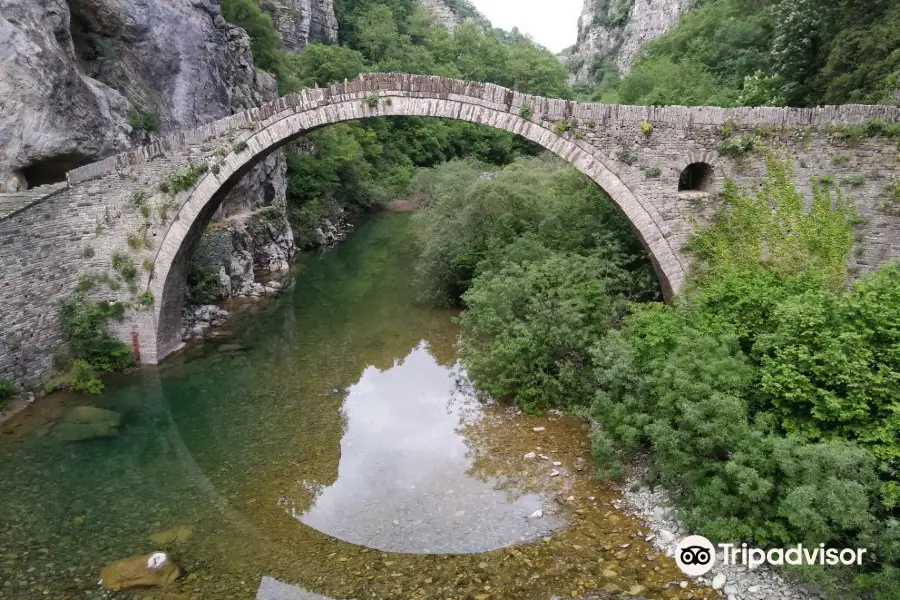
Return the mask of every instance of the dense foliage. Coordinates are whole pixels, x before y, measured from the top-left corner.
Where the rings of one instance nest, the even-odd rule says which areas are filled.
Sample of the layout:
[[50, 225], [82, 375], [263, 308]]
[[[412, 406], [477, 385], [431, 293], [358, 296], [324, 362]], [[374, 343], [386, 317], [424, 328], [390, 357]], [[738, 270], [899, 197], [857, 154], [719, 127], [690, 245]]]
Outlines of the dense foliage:
[[573, 169], [547, 159], [522, 159], [500, 170], [472, 161], [451, 162], [418, 174], [412, 187], [423, 200], [424, 208], [413, 217], [420, 250], [418, 273], [432, 298], [444, 303], [463, 302], [460, 350], [471, 378], [484, 390], [497, 397], [514, 397], [530, 411], [584, 403], [591, 388], [589, 347], [623, 316], [627, 299], [658, 298], [659, 291], [648, 260], [617, 208], [592, 182]]
[[[592, 439], [602, 472], [620, 474], [625, 452], [652, 450], [650, 482], [664, 484], [679, 504], [686, 526], [717, 540], [868, 548], [872, 557], [860, 572], [812, 574], [848, 594], [884, 599], [900, 597], [900, 467], [897, 407], [900, 401], [900, 266], [887, 266], [846, 289], [846, 264], [853, 241], [854, 207], [835, 190], [815, 188], [808, 213], [789, 164], [770, 159], [768, 179], [751, 194], [728, 184], [719, 218], [691, 243], [698, 262], [686, 292], [676, 306], [633, 301], [658, 299], [648, 260], [614, 205], [588, 180], [549, 161], [519, 158], [536, 149], [506, 134], [441, 120], [376, 119], [321, 130], [289, 149], [289, 213], [301, 244], [311, 243], [320, 218], [340, 208], [364, 208], [412, 191], [425, 206], [415, 218], [420, 254], [418, 274], [433, 301], [462, 305], [460, 355], [477, 387], [495, 396], [513, 398], [530, 411], [557, 407], [581, 410], [597, 422]], [[794, 105], [893, 101], [900, 74], [900, 8], [886, 0], [837, 0], [826, 5], [809, 0], [705, 0], [686, 13], [677, 27], [644, 50], [631, 74], [619, 81], [611, 64], [593, 64], [598, 96], [614, 90], [622, 101], [647, 104]], [[276, 74], [282, 91], [349, 78], [367, 70], [427, 73], [491, 82], [542, 95], [568, 97], [566, 74], [554, 57], [519, 34], [467, 23], [450, 32], [432, 24], [414, 0], [335, 0], [340, 27], [340, 45], [313, 44], [296, 56], [282, 52], [270, 20], [253, 0], [224, 0], [226, 17], [249, 30], [258, 64]]]
[[645, 46], [631, 73], [619, 83], [602, 63], [593, 69], [598, 98], [618, 83], [618, 100], [633, 104], [731, 105], [775, 105], [812, 106], [824, 104], [897, 102], [896, 91], [900, 83], [900, 6], [889, 0], [840, 0], [824, 3], [813, 0], [706, 0], [682, 16], [678, 25], [659, 39]]
[[808, 573], [840, 596], [897, 598], [900, 540], [898, 471], [900, 382], [900, 265], [888, 265], [846, 289], [846, 269], [856, 220], [852, 205], [836, 190], [816, 189], [809, 211], [795, 186], [790, 163], [771, 158], [767, 180], [751, 193], [728, 184], [717, 220], [691, 243], [698, 262], [687, 290], [676, 306], [628, 301], [647, 298], [646, 261], [608, 200], [580, 175], [539, 160], [523, 161], [485, 175], [485, 165], [457, 161], [420, 174], [413, 185], [426, 206], [415, 218], [421, 252], [419, 272], [430, 289], [445, 299], [462, 298], [460, 356], [477, 387], [496, 397], [513, 399], [528, 410], [573, 409], [589, 414], [597, 423], [592, 435], [600, 472], [621, 475], [627, 453], [652, 450], [649, 483], [664, 484], [681, 508], [680, 516], [689, 529], [720, 541], [749, 540], [767, 547], [802, 544], [868, 548], [873, 557], [859, 573], [811, 569]]
[[[621, 213], [595, 184], [572, 168], [563, 168], [559, 160], [541, 159], [522, 159], [502, 169], [474, 161], [457, 161], [419, 172], [412, 184], [412, 191], [423, 200], [424, 209], [414, 216], [421, 254], [417, 269], [426, 289], [441, 303], [456, 303], [473, 284], [473, 278], [486, 272], [501, 272], [508, 262], [522, 264], [530, 260], [547, 258], [550, 253], [567, 253], [600, 258], [613, 269], [626, 269], [633, 274], [628, 284], [636, 296], [658, 288], [645, 254]], [[615, 289], [628, 287], [623, 281]], [[596, 272], [599, 277], [605, 267]]]

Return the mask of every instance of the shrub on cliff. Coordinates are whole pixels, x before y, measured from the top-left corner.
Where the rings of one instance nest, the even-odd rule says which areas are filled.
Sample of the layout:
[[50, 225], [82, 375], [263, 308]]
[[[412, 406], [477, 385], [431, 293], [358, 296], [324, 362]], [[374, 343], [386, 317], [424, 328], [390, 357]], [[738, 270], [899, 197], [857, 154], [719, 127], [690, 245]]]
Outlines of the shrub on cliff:
[[851, 103], [888, 104], [897, 102], [895, 95], [900, 79], [900, 55], [896, 51], [900, 38], [900, 6], [890, 0], [838, 0], [824, 4], [813, 0], [707, 0], [682, 15], [677, 25], [641, 49], [630, 73], [622, 79], [619, 90], [622, 101], [636, 104], [737, 105], [777, 105], [808, 106]]
[[61, 385], [68, 385], [77, 391], [89, 393], [100, 393], [103, 389], [103, 383], [93, 375], [98, 372], [109, 372], [122, 370], [133, 365], [135, 360], [131, 347], [119, 341], [108, 332], [107, 320], [111, 318], [121, 320], [125, 314], [123, 304], [87, 300], [80, 295], [76, 294], [60, 303], [61, 327], [66, 336], [72, 356], [75, 360], [73, 370]]
[[16, 388], [12, 382], [5, 380], [0, 379], [0, 410], [5, 409], [7, 401], [16, 393]]

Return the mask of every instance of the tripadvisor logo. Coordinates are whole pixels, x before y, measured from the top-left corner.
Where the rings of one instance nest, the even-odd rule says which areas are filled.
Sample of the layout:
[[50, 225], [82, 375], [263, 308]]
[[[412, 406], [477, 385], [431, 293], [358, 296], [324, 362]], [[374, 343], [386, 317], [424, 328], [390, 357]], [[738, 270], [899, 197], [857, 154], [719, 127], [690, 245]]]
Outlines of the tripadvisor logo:
[[706, 574], [714, 565], [716, 561], [716, 553], [715, 548], [711, 542], [703, 536], [693, 535], [685, 538], [679, 543], [675, 553], [675, 559], [678, 566], [684, 573], [690, 576], [698, 576]]
[[[811, 548], [799, 544], [789, 548], [774, 548], [767, 551], [759, 548], [749, 548], [745, 542], [739, 545], [732, 543], [721, 543], [716, 546], [722, 550], [722, 565], [741, 564], [753, 569], [765, 563], [772, 565], [861, 565], [863, 557], [868, 549], [834, 548], [825, 548], [824, 544]], [[717, 560], [716, 547], [706, 537], [694, 535], [685, 538], [678, 544], [675, 554], [675, 559], [678, 566], [684, 573], [690, 576], [704, 575], [712, 569]]]

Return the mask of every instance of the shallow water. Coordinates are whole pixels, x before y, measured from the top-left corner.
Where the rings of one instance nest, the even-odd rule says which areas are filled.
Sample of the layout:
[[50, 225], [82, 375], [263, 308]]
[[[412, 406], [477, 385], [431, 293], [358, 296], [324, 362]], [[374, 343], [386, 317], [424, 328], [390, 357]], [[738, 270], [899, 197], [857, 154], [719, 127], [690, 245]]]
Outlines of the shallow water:
[[[639, 522], [611, 507], [616, 494], [590, 477], [588, 440], [582, 422], [563, 416], [530, 417], [507, 407], [477, 402], [455, 357], [453, 312], [415, 306], [408, 215], [388, 215], [366, 221], [343, 246], [299, 260], [293, 286], [280, 298], [234, 305], [230, 334], [184, 352], [161, 367], [112, 378], [103, 397], [87, 398], [58, 394], [38, 402], [2, 428], [0, 452], [0, 598], [133, 598], [133, 594], [98, 590], [99, 568], [119, 558], [166, 549], [187, 574], [165, 591], [186, 598], [293, 598], [300, 588], [332, 598], [460, 598], [477, 599], [583, 597], [592, 590], [627, 591], [649, 598], [705, 597], [707, 592], [676, 585], [683, 579], [671, 560], [653, 551]], [[122, 412], [125, 420], [118, 437], [72, 443], [57, 438], [56, 420], [76, 404], [89, 404]], [[177, 527], [190, 534], [164, 543], [150, 536]], [[547, 458], [523, 459], [532, 450]]]

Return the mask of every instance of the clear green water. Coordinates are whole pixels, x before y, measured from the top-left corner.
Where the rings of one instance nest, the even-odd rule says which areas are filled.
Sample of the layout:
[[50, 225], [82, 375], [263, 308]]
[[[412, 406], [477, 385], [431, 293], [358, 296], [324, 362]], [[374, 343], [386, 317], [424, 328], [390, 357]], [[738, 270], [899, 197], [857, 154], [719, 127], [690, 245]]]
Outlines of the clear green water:
[[[116, 560], [165, 548], [186, 574], [167, 590], [170, 599], [255, 598], [265, 576], [332, 598], [519, 598], [582, 597], [591, 589], [637, 590], [649, 598], [685, 597], [690, 592], [668, 584], [681, 579], [672, 562], [652, 552], [638, 523], [610, 506], [615, 494], [589, 478], [587, 439], [578, 420], [555, 416], [537, 418], [476, 402], [455, 359], [453, 313], [415, 305], [408, 215], [387, 215], [365, 221], [348, 241], [327, 253], [302, 257], [293, 284], [282, 297], [233, 306], [230, 335], [189, 350], [160, 368], [114, 378], [99, 399], [59, 395], [40, 401], [4, 427], [0, 436], [0, 599], [133, 597], [133, 593], [101, 591], [97, 584], [101, 567]], [[71, 406], [88, 403], [122, 413], [125, 421], [118, 437], [72, 443], [58, 439], [53, 426]], [[161, 543], [150, 536], [181, 525], [192, 531], [189, 539]], [[547, 454], [548, 460], [522, 458], [529, 450]], [[528, 518], [540, 507], [543, 518]]]

